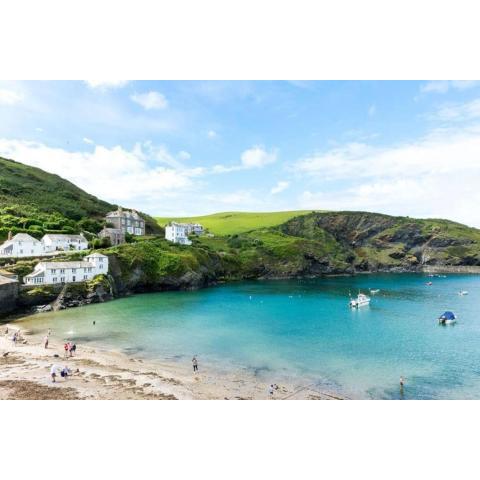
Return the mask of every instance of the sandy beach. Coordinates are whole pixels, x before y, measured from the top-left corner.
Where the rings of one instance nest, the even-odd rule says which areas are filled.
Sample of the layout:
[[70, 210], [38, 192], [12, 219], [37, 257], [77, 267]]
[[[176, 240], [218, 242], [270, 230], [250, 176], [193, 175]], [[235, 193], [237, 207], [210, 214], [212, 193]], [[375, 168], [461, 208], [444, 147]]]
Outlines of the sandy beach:
[[[243, 371], [237, 372], [221, 372], [213, 371], [200, 363], [200, 373], [193, 374], [191, 365], [160, 362], [135, 358], [116, 351], [107, 351], [89, 346], [78, 345], [76, 354], [72, 357], [64, 357], [63, 341], [51, 335], [47, 350], [43, 345], [43, 335], [30, 335], [28, 331], [21, 331], [22, 341], [15, 346], [11, 338], [16, 325], [10, 324], [8, 336], [5, 332], [7, 325], [0, 326], [0, 399], [60, 399], [64, 400], [95, 399], [140, 399], [144, 400], [207, 399], [235, 400], [258, 399], [313, 399], [317, 400], [340, 399], [335, 393], [318, 391], [314, 386], [300, 383], [296, 385], [279, 383], [272, 397], [269, 392], [269, 385], [259, 381], [254, 375]], [[66, 380], [58, 375], [55, 383], [51, 381], [50, 372], [52, 365], [67, 366], [73, 372]]]

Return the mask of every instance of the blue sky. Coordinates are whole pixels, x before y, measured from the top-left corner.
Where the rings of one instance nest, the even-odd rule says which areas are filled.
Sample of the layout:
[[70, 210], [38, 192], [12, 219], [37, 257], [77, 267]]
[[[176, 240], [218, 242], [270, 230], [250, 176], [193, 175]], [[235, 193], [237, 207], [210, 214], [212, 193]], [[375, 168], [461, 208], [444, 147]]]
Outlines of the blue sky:
[[445, 217], [480, 227], [480, 215], [475, 211], [480, 202], [480, 83], [452, 81], [270, 82], [112, 81], [4, 82], [0, 83], [0, 155], [56, 173], [101, 198], [156, 215], [192, 215], [234, 210], [257, 211], [300, 209], [334, 209], [365, 210], [422, 217]]

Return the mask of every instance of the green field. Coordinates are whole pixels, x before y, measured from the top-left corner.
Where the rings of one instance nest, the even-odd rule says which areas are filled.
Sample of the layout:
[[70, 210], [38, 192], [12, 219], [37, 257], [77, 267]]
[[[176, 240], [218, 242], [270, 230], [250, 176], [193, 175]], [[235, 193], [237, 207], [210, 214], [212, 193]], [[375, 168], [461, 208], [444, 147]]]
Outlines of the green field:
[[296, 210], [298, 211], [264, 212], [227, 212], [195, 217], [156, 217], [156, 219], [161, 226], [164, 226], [171, 221], [184, 222], [197, 222], [201, 224], [212, 233], [218, 235], [230, 235], [242, 233], [259, 228], [276, 226], [281, 224], [296, 216], [306, 214], [312, 212], [307, 210]]

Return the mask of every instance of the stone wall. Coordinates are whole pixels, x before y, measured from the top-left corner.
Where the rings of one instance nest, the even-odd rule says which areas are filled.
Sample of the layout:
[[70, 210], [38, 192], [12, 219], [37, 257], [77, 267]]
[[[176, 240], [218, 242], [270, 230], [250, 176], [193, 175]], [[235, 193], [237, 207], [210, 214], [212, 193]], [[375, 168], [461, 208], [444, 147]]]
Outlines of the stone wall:
[[7, 280], [3, 281], [0, 277], [0, 317], [6, 315], [11, 312], [15, 310], [17, 306], [17, 302], [19, 291], [19, 287], [18, 282]]
[[451, 273], [470, 274], [480, 274], [480, 266], [425, 266], [421, 269], [424, 273], [439, 274]]

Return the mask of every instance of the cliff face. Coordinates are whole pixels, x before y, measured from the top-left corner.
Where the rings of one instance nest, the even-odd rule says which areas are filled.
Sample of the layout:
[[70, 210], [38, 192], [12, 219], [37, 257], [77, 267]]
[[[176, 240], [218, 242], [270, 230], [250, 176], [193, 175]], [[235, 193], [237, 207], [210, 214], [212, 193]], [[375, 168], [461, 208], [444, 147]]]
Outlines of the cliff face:
[[330, 213], [314, 213], [293, 219], [278, 228], [289, 235], [305, 236], [312, 239], [321, 238], [328, 234], [353, 257], [351, 263], [355, 271], [400, 270], [421, 270], [429, 266], [480, 266], [480, 231], [457, 223], [444, 220], [422, 220], [405, 217], [394, 217], [378, 214], [362, 212], [334, 212]]

